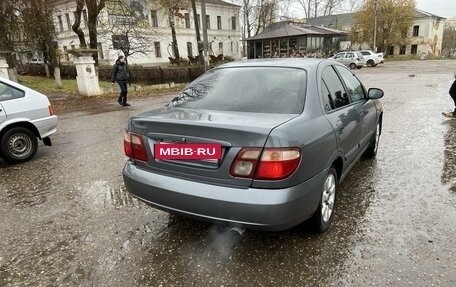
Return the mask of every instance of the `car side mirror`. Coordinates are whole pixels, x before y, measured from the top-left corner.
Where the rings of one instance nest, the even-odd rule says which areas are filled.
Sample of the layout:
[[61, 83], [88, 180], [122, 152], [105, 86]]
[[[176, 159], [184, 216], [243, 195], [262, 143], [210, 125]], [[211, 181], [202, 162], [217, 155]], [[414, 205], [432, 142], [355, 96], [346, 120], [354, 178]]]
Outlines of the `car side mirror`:
[[368, 91], [368, 98], [371, 99], [378, 99], [382, 98], [384, 94], [383, 90], [376, 88], [370, 88]]

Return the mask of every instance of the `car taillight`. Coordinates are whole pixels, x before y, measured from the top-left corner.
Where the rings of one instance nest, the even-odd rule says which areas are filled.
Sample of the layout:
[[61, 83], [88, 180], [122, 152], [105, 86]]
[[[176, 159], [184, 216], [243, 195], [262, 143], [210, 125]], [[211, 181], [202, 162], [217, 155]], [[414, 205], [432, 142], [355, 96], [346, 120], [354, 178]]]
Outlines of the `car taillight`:
[[129, 158], [136, 159], [142, 161], [148, 161], [148, 157], [146, 149], [141, 135], [140, 135], [126, 131], [124, 137], [124, 149], [125, 155], [129, 157]]
[[230, 173], [234, 176], [241, 177], [245, 177], [264, 180], [278, 180], [283, 179], [291, 175], [297, 168], [299, 164], [301, 155], [299, 148], [265, 148], [261, 154], [261, 148], [243, 148], [238, 154], [231, 167]]
[[48, 106], [48, 108], [50, 116], [53, 116], [54, 114], [53, 108], [51, 104]]
[[261, 153], [262, 148], [242, 148], [237, 155], [231, 166], [230, 172], [232, 176], [243, 177], [247, 177], [252, 178], [255, 172], [257, 163]]
[[255, 179], [276, 180], [283, 179], [291, 175], [295, 171], [299, 164], [301, 155], [299, 148], [290, 148], [270, 149], [266, 148], [263, 152], [255, 175]]

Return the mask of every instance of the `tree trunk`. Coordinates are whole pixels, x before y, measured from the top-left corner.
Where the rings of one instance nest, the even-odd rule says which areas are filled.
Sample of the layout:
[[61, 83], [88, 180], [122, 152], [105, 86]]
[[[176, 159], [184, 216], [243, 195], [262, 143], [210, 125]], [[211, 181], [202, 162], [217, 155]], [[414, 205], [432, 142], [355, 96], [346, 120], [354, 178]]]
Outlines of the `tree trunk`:
[[198, 51], [200, 63], [203, 65], [205, 64], [204, 58], [203, 55], [203, 49], [202, 44], [199, 27], [198, 23], [197, 12], [196, 7], [195, 0], [191, 0], [192, 5], [192, 9], [194, 18], [195, 28], [197, 44]]
[[87, 48], [87, 46], [84, 33], [80, 27], [81, 21], [81, 13], [84, 6], [84, 0], [76, 0], [77, 6], [76, 12], [75, 15], [76, 16], [74, 24], [72, 25], [72, 29], [78, 36], [80, 43], [80, 47], [83, 48]]
[[174, 57], [175, 59], [179, 59], [180, 57], [177, 40], [175, 26], [174, 16], [174, 12], [173, 8], [169, 8], [169, 23], [171, 28], [172, 38], [172, 46]]
[[[105, 0], [99, 0], [99, 2], [97, 5], [97, 0], [85, 0], [88, 12], [88, 26], [90, 43], [89, 45], [90, 49], [97, 49], [98, 47], [97, 36], [97, 26], [98, 16], [101, 11], [105, 6]], [[95, 65], [97, 68], [98, 64], [98, 53], [93, 53], [93, 57], [95, 61]]]
[[59, 89], [63, 88], [63, 86], [61, 80], [60, 69], [57, 65], [55, 68], [54, 66], [54, 75], [56, 86]]
[[18, 83], [19, 82], [18, 75], [16, 67], [12, 68], [9, 68], [8, 71], [8, 75], [10, 80]]
[[46, 61], [45, 66], [45, 70], [47, 79], [48, 78], [50, 78], [51, 74], [50, 76], [50, 71], [48, 63]]

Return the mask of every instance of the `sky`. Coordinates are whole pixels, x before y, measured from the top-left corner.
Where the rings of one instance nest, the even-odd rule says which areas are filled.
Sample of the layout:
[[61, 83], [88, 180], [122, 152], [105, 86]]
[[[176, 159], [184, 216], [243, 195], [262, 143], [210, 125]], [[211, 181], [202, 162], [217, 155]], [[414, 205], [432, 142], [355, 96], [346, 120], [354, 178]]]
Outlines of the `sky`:
[[455, 17], [456, 15], [456, 0], [416, 0], [417, 6], [416, 4], [417, 9], [423, 10], [430, 13], [443, 17], [448, 18]]
[[[416, 8], [445, 18], [449, 18], [456, 17], [456, 0], [416, 0]], [[298, 18], [302, 17], [303, 11], [302, 7], [294, 1], [290, 6], [288, 13], [285, 13], [289, 16]], [[350, 9], [347, 7], [346, 11], [341, 11], [341, 13], [349, 13]], [[364, 0], [353, 0], [357, 3], [360, 3]], [[347, 3], [350, 1], [344, 1]], [[230, 1], [226, 0], [224, 1]]]

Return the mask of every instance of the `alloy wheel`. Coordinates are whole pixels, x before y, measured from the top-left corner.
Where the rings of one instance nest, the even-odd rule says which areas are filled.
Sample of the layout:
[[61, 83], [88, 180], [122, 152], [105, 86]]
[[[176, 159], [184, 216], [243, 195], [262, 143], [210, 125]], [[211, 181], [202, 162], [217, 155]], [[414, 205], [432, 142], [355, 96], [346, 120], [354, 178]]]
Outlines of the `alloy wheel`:
[[336, 193], [336, 180], [335, 176], [331, 173], [329, 173], [325, 181], [324, 188], [322, 195], [321, 206], [321, 217], [324, 222], [328, 222], [330, 219], [333, 212], [334, 208]]

